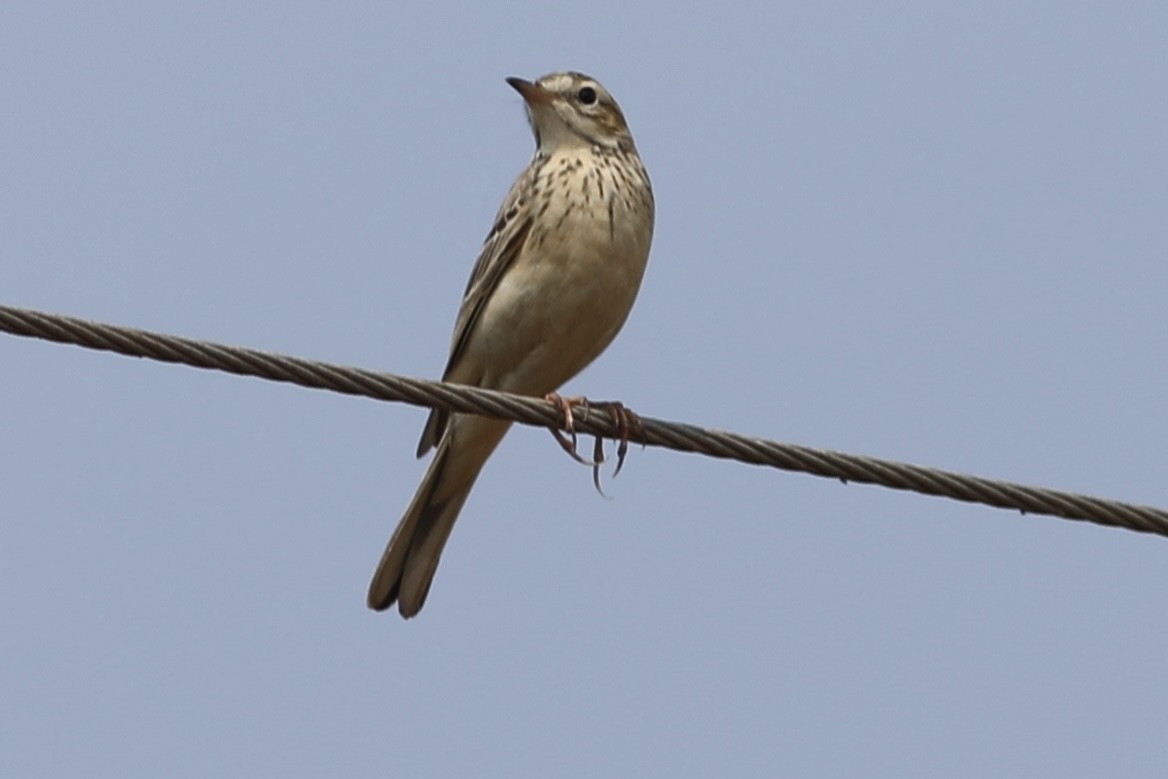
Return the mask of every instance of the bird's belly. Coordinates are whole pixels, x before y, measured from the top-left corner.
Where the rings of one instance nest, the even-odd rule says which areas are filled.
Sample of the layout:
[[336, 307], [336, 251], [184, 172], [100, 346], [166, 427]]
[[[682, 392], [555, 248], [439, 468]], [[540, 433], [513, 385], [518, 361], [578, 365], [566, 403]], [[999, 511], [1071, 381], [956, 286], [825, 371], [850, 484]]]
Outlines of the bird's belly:
[[523, 394], [542, 395], [554, 390], [580, 372], [606, 348], [623, 325], [631, 309], [643, 275], [647, 257], [647, 246], [619, 247], [610, 240], [589, 240], [580, 236], [588, 231], [568, 231], [576, 240], [562, 242], [560, 246], [531, 247], [501, 279], [477, 326], [481, 328], [476, 346], [482, 349], [483, 382], [479, 385]]

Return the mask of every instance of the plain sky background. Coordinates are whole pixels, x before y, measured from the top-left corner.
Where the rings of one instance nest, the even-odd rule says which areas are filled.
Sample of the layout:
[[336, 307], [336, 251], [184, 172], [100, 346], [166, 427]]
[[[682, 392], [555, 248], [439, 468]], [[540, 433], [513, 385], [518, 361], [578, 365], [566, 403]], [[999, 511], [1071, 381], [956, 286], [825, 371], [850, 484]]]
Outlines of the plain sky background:
[[[568, 389], [625, 402], [645, 415], [1168, 507], [1168, 4], [1062, 2], [741, 4], [688, 10], [672, 3], [3, 3], [0, 14], [0, 302], [411, 375], [439, 376], [464, 282], [499, 202], [533, 150], [520, 99], [502, 79], [576, 68], [600, 78], [623, 106], [655, 185], [659, 215], [652, 258], [638, 305], [615, 345]], [[605, 500], [543, 430], [515, 429], [487, 467], [452, 537], [425, 610], [411, 622], [364, 608], [365, 587], [385, 542], [426, 468], [412, 456], [425, 411], [0, 335], [0, 767], [2, 776], [1162, 776], [1168, 761], [1168, 543], [1150, 536], [650, 449], [635, 450]]]

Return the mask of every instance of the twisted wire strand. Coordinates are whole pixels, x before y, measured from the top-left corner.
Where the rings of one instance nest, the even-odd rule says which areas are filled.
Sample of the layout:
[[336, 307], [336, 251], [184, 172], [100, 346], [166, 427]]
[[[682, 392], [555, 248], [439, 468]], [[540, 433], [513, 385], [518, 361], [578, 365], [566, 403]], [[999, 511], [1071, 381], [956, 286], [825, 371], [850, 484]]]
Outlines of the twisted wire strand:
[[[180, 337], [14, 307], [0, 306], [0, 331], [123, 354], [372, 398], [508, 419], [528, 425], [563, 429], [563, 416], [549, 401], [461, 385], [442, 383]], [[876, 485], [998, 507], [1168, 536], [1168, 510], [978, 477], [926, 467], [786, 443], [641, 416], [642, 428], [629, 431], [629, 441], [852, 482]], [[607, 409], [585, 409], [575, 414], [576, 432], [616, 439], [621, 433], [618, 421]]]

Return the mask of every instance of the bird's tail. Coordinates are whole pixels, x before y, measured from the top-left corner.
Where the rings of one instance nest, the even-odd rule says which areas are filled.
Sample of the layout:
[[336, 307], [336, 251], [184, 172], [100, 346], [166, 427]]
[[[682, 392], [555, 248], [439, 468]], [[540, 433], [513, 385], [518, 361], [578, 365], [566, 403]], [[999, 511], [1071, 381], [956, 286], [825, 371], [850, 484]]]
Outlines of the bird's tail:
[[[458, 516], [487, 458], [509, 425], [498, 421], [474, 418], [467, 427], [482, 428], [467, 436], [470, 446], [454, 444], [455, 430], [448, 431], [409, 506], [390, 539], [370, 584], [367, 603], [370, 608], [379, 611], [390, 608], [396, 600], [401, 616], [408, 618], [417, 614], [423, 606], [439, 563], [442, 551]], [[459, 433], [472, 433], [465, 428]]]

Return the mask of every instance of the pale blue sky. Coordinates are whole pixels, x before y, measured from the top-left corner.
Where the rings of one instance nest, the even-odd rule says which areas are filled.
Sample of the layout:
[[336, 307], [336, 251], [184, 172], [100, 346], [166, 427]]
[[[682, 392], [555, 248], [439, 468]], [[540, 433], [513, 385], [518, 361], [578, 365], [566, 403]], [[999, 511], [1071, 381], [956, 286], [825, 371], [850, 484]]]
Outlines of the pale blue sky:
[[[419, 376], [440, 374], [460, 293], [493, 213], [533, 148], [519, 98], [502, 79], [570, 68], [596, 75], [622, 103], [656, 187], [659, 221], [641, 299], [620, 339], [570, 390], [623, 401], [649, 415], [1167, 507], [1168, 9], [1163, 3], [759, 3], [692, 11], [667, 3], [520, 4], [8, 3], [0, 8], [0, 302]], [[7, 776], [1159, 776], [1168, 762], [1168, 544], [1161, 538], [638, 448], [604, 500], [542, 430], [516, 429], [488, 466], [456, 529], [423, 615], [410, 622], [365, 610], [367, 579], [426, 466], [412, 457], [424, 411], [0, 335], [0, 774]]]

